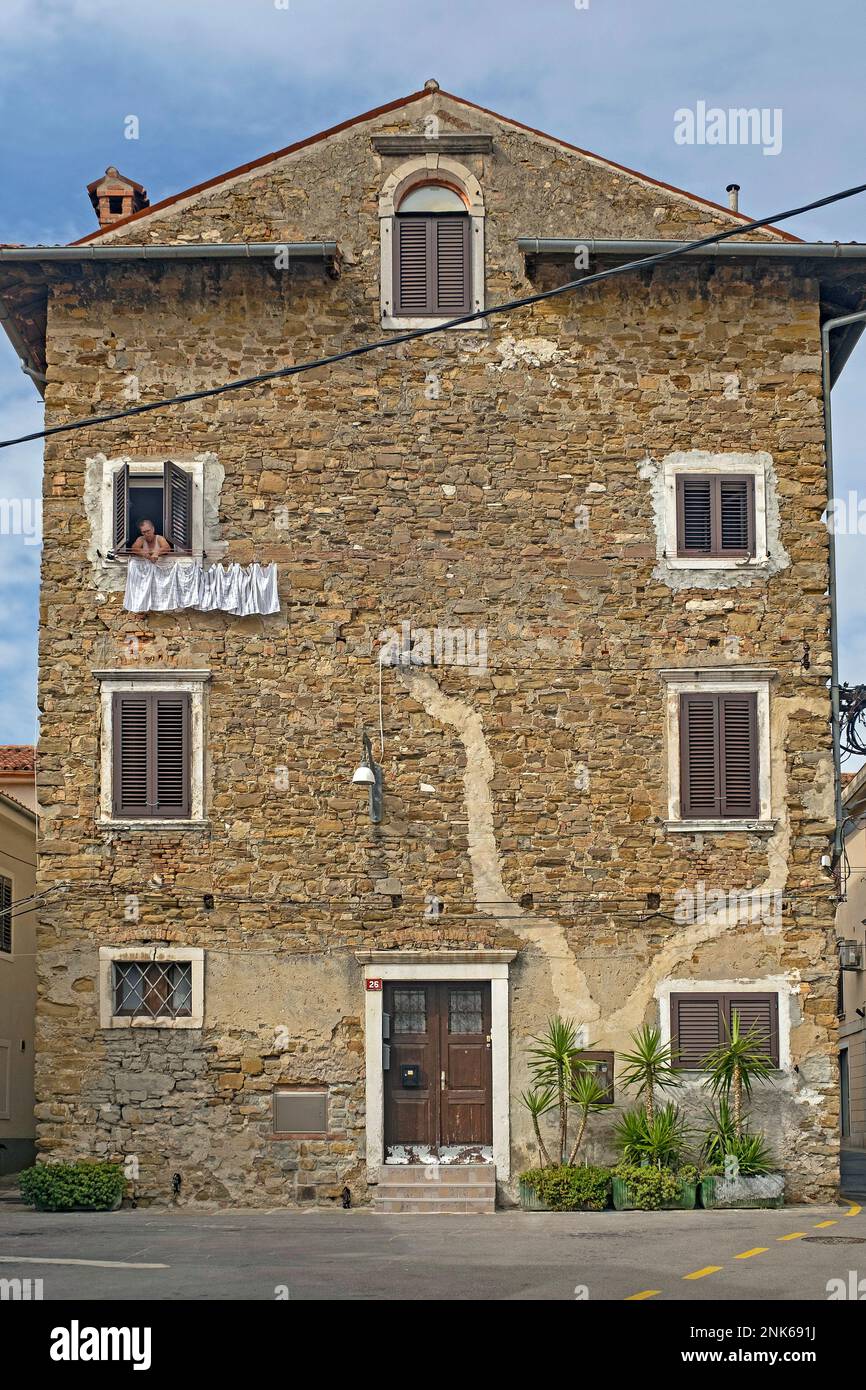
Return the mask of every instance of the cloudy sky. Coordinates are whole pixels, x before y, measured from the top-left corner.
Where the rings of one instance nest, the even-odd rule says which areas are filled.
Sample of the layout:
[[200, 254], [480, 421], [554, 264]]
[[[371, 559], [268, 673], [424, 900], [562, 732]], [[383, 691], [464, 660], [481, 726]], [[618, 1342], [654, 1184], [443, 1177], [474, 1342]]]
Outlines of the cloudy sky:
[[[95, 225], [84, 187], [112, 162], [147, 188], [153, 201], [416, 89], [431, 75], [447, 89], [660, 179], [723, 202], [727, 182], [741, 183], [741, 208], [756, 218], [866, 180], [866, 129], [859, 58], [866, 25], [862, 0], [702, 0], [441, 0], [435, 5], [394, 0], [149, 0], [140, 4], [103, 0], [2, 0], [0, 61], [0, 242], [59, 243], [76, 239]], [[3, 535], [0, 546], [0, 743], [32, 741], [36, 725], [35, 676], [39, 549], [24, 537]], [[781, 109], [782, 150], [766, 156], [760, 146], [686, 145], [674, 141], [674, 113], [702, 101], [709, 106]], [[866, 337], [833, 394], [838, 495], [859, 487], [866, 422]], [[863, 582], [862, 537], [839, 540], [842, 679], [866, 683], [866, 586]], [[0, 436], [6, 438], [41, 426], [41, 403], [0, 333]], [[866, 240], [866, 195], [787, 224], [806, 239]], [[0, 452], [0, 498], [34, 498], [40, 489], [39, 445]], [[138, 117], [139, 139], [123, 137], [129, 115]]]

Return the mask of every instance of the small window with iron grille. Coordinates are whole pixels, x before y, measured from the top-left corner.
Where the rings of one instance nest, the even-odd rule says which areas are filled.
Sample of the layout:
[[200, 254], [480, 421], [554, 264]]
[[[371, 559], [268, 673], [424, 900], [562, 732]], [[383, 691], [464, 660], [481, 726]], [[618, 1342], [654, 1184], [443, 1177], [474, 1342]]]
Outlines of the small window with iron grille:
[[199, 947], [126, 946], [122, 947], [100, 947], [99, 1007], [101, 1028], [147, 1027], [177, 1029], [197, 1029], [204, 1025], [204, 949]]
[[0, 876], [0, 952], [12, 954], [12, 911], [13, 889], [12, 881], [6, 877]]
[[118, 1017], [171, 1018], [191, 1017], [192, 1008], [192, 964], [188, 962], [166, 961], [115, 961], [114, 966], [114, 1015]]

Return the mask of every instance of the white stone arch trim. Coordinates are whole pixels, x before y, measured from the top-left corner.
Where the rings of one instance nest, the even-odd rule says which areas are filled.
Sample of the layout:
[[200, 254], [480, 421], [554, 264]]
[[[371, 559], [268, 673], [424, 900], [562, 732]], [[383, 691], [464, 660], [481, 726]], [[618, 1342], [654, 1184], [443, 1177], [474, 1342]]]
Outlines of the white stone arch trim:
[[[380, 289], [382, 326], [387, 329], [430, 327], [449, 320], [426, 317], [402, 317], [394, 315], [393, 248], [395, 217], [401, 200], [412, 188], [420, 184], [439, 181], [457, 186], [466, 198], [470, 221], [472, 310], [483, 310], [485, 306], [485, 207], [481, 184], [468, 168], [446, 155], [431, 152], [405, 161], [392, 171], [383, 184], [379, 200], [380, 244]], [[476, 331], [486, 327], [486, 320], [478, 319], [460, 326], [459, 331]]]
[[395, 215], [404, 196], [416, 185], [431, 182], [455, 183], [465, 196], [470, 216], [484, 217], [485, 211], [483, 192], [479, 181], [464, 165], [446, 155], [435, 153], [417, 156], [402, 163], [389, 175], [382, 187], [379, 200], [379, 219]]

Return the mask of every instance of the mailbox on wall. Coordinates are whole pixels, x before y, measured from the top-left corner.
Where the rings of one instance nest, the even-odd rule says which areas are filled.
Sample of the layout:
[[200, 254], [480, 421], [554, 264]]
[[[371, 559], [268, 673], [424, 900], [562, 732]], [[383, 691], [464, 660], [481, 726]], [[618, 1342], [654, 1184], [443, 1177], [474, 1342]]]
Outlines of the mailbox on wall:
[[403, 1088], [418, 1088], [421, 1084], [421, 1070], [419, 1064], [401, 1064], [400, 1068], [401, 1076], [401, 1084]]

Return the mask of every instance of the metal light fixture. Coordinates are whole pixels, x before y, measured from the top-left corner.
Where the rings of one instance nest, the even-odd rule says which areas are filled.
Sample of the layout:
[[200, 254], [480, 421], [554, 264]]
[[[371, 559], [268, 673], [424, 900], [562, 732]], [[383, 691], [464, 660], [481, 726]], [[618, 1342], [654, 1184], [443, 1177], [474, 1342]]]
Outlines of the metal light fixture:
[[372, 747], [368, 735], [364, 732], [362, 740], [362, 761], [355, 770], [352, 777], [352, 784], [365, 785], [369, 788], [369, 813], [371, 821], [376, 824], [381, 823], [382, 813], [382, 769], [373, 759]]

